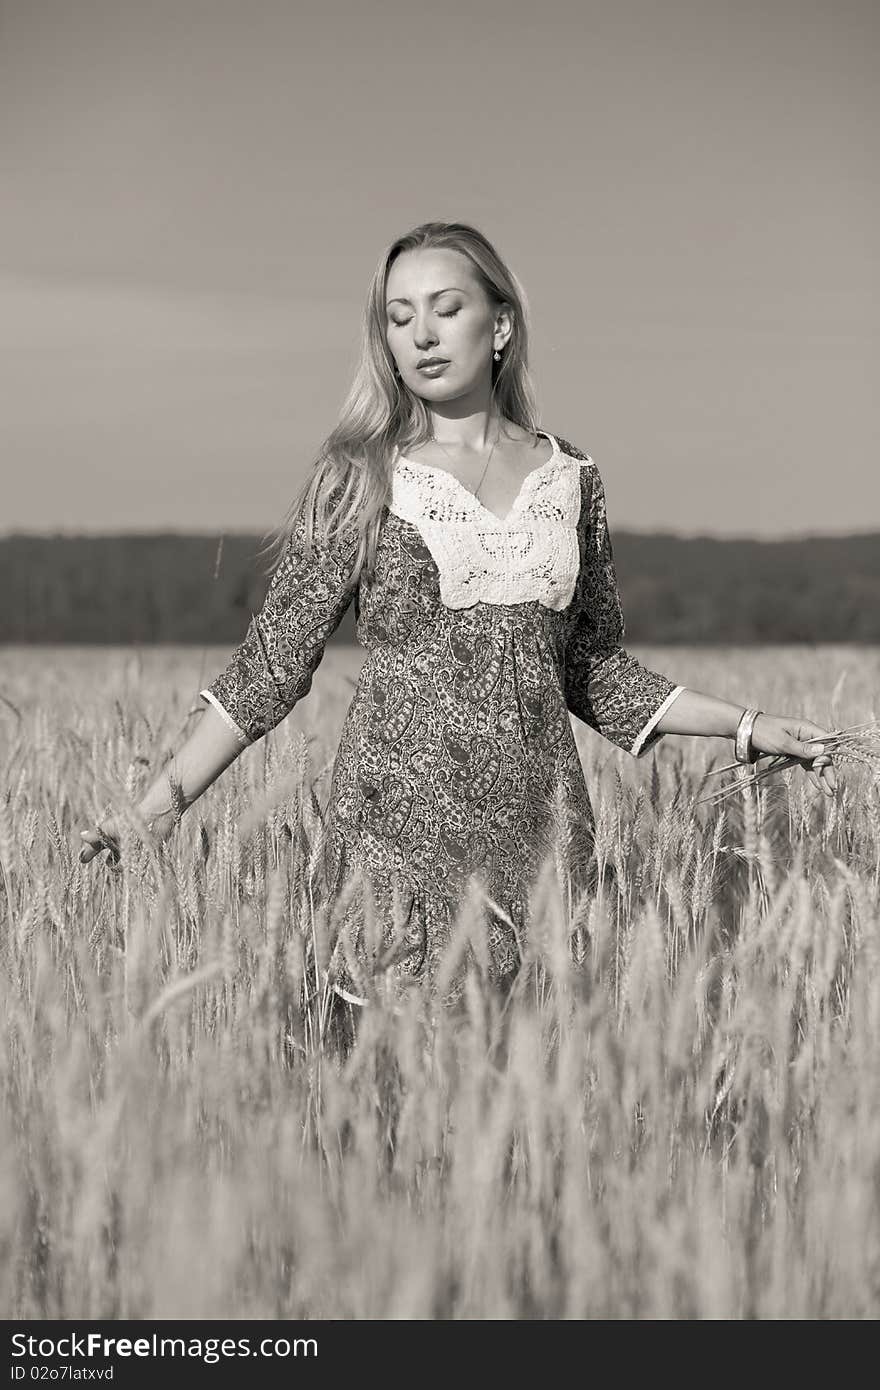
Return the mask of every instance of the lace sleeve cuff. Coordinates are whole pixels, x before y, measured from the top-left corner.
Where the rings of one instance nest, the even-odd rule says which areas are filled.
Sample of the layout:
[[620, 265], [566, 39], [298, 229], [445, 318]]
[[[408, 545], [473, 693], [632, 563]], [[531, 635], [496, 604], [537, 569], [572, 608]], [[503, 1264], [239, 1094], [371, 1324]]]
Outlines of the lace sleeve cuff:
[[229, 728], [237, 737], [243, 746], [247, 746], [251, 741], [212, 692], [206, 688], [199, 692], [200, 696], [207, 701], [215, 708]]
[[685, 687], [678, 684], [665, 698], [638, 733], [629, 751], [634, 756], [639, 757], [647, 753], [662, 735], [656, 730], [656, 726], [662, 716]]

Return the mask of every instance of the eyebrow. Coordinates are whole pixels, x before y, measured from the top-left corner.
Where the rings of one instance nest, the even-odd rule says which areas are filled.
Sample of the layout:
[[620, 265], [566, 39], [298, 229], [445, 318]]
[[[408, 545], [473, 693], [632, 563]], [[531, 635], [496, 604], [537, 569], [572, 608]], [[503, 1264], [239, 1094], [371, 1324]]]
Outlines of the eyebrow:
[[[459, 287], [451, 286], [432, 293], [429, 298], [433, 300], [450, 290], [456, 290], [460, 293], [466, 294], [467, 292]], [[386, 308], [393, 303], [400, 303], [409, 304], [412, 308], [412, 303], [408, 299], [402, 298], [398, 298], [387, 301]]]

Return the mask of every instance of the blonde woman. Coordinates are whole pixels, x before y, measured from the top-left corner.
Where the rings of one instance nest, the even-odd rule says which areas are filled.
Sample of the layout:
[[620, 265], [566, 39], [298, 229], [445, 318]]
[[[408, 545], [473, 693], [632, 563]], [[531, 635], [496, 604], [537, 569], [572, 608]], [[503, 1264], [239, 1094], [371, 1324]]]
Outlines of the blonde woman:
[[[276, 538], [280, 558], [263, 604], [225, 668], [201, 693], [208, 707], [172, 762], [176, 805], [164, 774], [147, 790], [138, 808], [159, 839], [244, 748], [264, 737], [307, 694], [329, 638], [352, 602], [366, 658], [341, 733], [330, 786], [323, 885], [331, 900], [347, 903], [328, 977], [338, 996], [362, 1005], [389, 979], [395, 991], [416, 985], [454, 998], [462, 976], [444, 974], [443, 962], [464, 888], [476, 878], [485, 890], [484, 930], [465, 952], [494, 982], [511, 982], [518, 969], [530, 885], [545, 856], [564, 844], [571, 884], [581, 897], [594, 884], [593, 815], [569, 713], [635, 757], [644, 757], [667, 734], [736, 737], [740, 762], [775, 753], [795, 755], [816, 787], [831, 793], [835, 774], [817, 739], [826, 732], [807, 718], [743, 708], [645, 667], [622, 647], [624, 629], [599, 468], [587, 453], [538, 425], [529, 375], [526, 304], [518, 282], [487, 238], [467, 223], [430, 222], [397, 239], [382, 256], [369, 288], [359, 366], [341, 415]], [[113, 815], [83, 834], [85, 863], [105, 847], [118, 854], [118, 825]]]

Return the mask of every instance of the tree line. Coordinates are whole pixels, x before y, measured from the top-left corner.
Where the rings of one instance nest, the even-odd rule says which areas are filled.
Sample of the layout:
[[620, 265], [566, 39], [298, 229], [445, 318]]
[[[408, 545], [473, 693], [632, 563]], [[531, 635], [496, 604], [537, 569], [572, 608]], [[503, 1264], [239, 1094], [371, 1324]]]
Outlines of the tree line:
[[[74, 536], [13, 533], [0, 539], [0, 643], [166, 643], [235, 645], [243, 637], [250, 617], [261, 605], [268, 583], [260, 537], [251, 534], [193, 535], [170, 533]], [[665, 643], [880, 642], [880, 533], [809, 537], [768, 541], [618, 532], [612, 539], [628, 641]], [[355, 642], [354, 606], [347, 612], [333, 642]]]

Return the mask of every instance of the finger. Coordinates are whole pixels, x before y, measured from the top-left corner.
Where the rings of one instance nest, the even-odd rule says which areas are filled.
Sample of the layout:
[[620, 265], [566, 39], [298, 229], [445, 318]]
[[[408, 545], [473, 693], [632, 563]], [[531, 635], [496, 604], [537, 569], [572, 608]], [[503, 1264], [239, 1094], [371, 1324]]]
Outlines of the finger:
[[80, 862], [87, 864], [103, 850], [108, 850], [105, 861], [106, 863], [117, 862], [119, 854], [115, 845], [108, 844], [107, 838], [96, 830], [85, 830], [79, 833], [85, 842], [80, 854]]
[[798, 756], [807, 757], [812, 760], [818, 757], [825, 755], [826, 751], [825, 746], [822, 742], [811, 742], [807, 740], [802, 740], [798, 741], [794, 741], [796, 746], [792, 751]]
[[826, 754], [813, 760], [811, 769], [818, 773], [821, 790], [827, 794], [832, 794], [836, 785], [836, 775], [830, 755]]
[[798, 726], [798, 735], [800, 739], [817, 738], [823, 738], [829, 736], [831, 731], [820, 726], [813, 721], [807, 720], [800, 720]]

